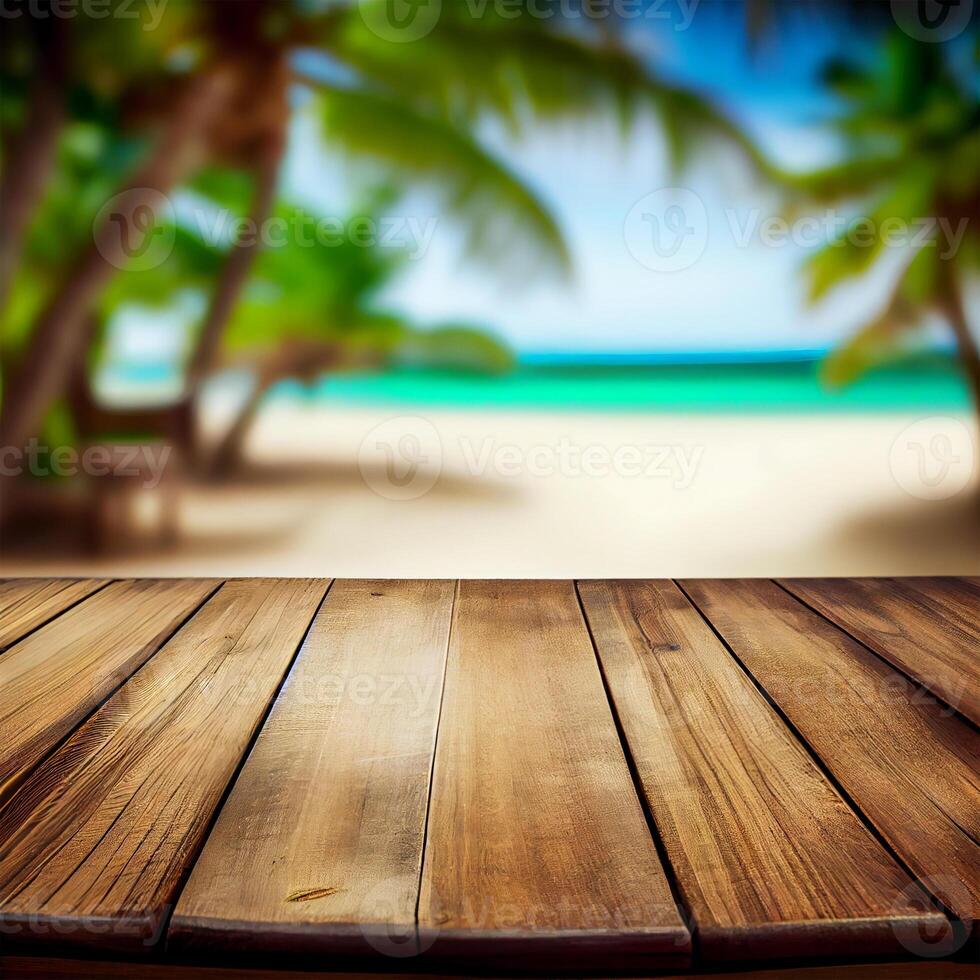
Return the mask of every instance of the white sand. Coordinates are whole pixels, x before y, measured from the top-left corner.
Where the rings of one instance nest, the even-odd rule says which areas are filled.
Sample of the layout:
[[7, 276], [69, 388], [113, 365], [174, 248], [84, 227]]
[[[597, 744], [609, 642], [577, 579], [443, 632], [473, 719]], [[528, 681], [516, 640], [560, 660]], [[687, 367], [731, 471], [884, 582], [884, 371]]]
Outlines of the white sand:
[[[622, 413], [594, 414], [424, 410], [425, 422], [400, 417], [397, 409], [275, 404], [262, 415], [251, 440], [249, 473], [237, 483], [187, 489], [182, 504], [184, 538], [176, 548], [87, 560], [33, 555], [5, 561], [3, 574], [192, 575], [306, 575], [352, 577], [620, 577], [980, 574], [980, 517], [977, 506], [976, 434], [972, 418], [926, 424], [941, 434], [951, 426], [969, 426], [965, 459], [960, 444], [951, 479], [970, 471], [972, 484], [947, 499], [923, 500], [914, 494], [949, 494], [950, 483], [904, 489], [916, 475], [892, 455], [896, 438], [922, 415], [719, 416]], [[409, 491], [423, 489], [441, 454], [442, 466], [434, 486], [416, 499], [395, 500], [379, 445], [426, 459]], [[580, 454], [588, 448], [590, 469], [584, 472]], [[375, 426], [396, 419], [372, 435]]]

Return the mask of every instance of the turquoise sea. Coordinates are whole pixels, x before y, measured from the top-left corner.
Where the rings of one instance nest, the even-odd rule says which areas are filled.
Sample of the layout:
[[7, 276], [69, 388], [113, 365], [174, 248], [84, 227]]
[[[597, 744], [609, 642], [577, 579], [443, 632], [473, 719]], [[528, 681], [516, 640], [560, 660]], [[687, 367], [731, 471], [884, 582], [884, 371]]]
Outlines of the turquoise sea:
[[830, 412], [924, 410], [968, 410], [971, 402], [966, 384], [951, 358], [933, 358], [918, 363], [877, 370], [844, 390], [829, 391], [819, 379], [818, 361], [812, 360], [669, 363], [641, 363], [612, 359], [607, 364], [524, 360], [513, 373], [498, 377], [406, 368], [377, 375], [353, 375], [328, 377], [310, 392], [284, 385], [281, 394], [339, 403], [478, 408], [617, 410], [703, 412]]
[[[952, 357], [934, 355], [870, 373], [844, 390], [828, 390], [819, 379], [819, 359], [813, 356], [777, 357], [758, 355], [667, 355], [651, 356], [592, 355], [581, 357], [553, 355], [524, 358], [509, 375], [489, 376], [444, 370], [403, 368], [384, 372], [327, 376], [311, 388], [288, 382], [276, 389], [274, 397], [322, 403], [488, 409], [697, 412], [811, 412], [968, 411], [972, 405], [967, 387]], [[125, 365], [106, 372], [103, 379], [126, 400], [143, 397], [171, 397], [181, 389], [181, 374], [173, 365]]]

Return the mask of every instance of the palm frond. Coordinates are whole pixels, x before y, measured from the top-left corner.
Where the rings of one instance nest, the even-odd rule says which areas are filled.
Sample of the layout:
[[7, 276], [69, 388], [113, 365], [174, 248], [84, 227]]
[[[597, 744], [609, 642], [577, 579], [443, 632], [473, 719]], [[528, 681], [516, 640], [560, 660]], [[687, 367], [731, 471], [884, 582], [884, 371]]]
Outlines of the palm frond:
[[[910, 238], [917, 227], [917, 222], [927, 216], [934, 199], [935, 172], [931, 167], [910, 165], [885, 195], [881, 197], [869, 213], [860, 215], [848, 223], [848, 227], [808, 258], [804, 267], [809, 284], [809, 300], [815, 303], [841, 283], [865, 274], [878, 260], [889, 245], [890, 235], [897, 230]], [[859, 221], [865, 226], [862, 232]]]
[[658, 81], [650, 81], [647, 97], [658, 114], [668, 140], [674, 170], [682, 170], [694, 152], [704, 148], [705, 144], [719, 141], [736, 149], [750, 164], [757, 175], [775, 179], [778, 174], [770, 160], [742, 128], [708, 100], [690, 90]]
[[800, 203], [829, 205], [861, 197], [880, 188], [884, 182], [901, 174], [908, 163], [900, 156], [889, 154], [884, 155], [855, 158], [805, 173], [800, 173], [783, 170], [776, 172], [779, 184], [794, 194]]
[[869, 370], [899, 359], [906, 354], [920, 324], [925, 310], [935, 299], [938, 277], [938, 263], [934, 249], [925, 248], [919, 251], [900, 276], [882, 312], [826, 358], [821, 369], [821, 377], [828, 386], [836, 388], [848, 385]]
[[734, 145], [763, 173], [768, 165], [763, 155], [736, 123], [696, 92], [666, 82], [648, 70], [642, 59], [622, 44], [599, 43], [556, 27], [554, 20], [527, 15], [505, 19], [467, 14], [467, 4], [450, 7], [422, 44], [396, 44], [380, 39], [355, 17], [330, 40], [329, 52], [364, 78], [420, 108], [470, 126], [488, 114], [504, 122], [515, 132], [544, 120], [600, 116], [612, 108], [624, 128], [646, 113], [659, 113], [671, 144], [672, 157], [678, 163], [689, 157], [697, 139], [716, 136]]
[[483, 329], [463, 324], [441, 325], [433, 329], [411, 331], [394, 352], [393, 359], [398, 364], [489, 374], [504, 374], [513, 368], [515, 361], [513, 353], [504, 343]]
[[562, 232], [546, 204], [521, 179], [466, 132], [440, 118], [407, 108], [403, 101], [379, 93], [336, 88], [322, 88], [324, 137], [342, 153], [371, 160], [386, 169], [392, 182], [409, 177], [415, 185], [426, 185], [439, 199], [441, 211], [457, 218], [466, 232], [466, 254], [512, 273], [538, 268], [563, 275], [569, 272], [571, 263]]

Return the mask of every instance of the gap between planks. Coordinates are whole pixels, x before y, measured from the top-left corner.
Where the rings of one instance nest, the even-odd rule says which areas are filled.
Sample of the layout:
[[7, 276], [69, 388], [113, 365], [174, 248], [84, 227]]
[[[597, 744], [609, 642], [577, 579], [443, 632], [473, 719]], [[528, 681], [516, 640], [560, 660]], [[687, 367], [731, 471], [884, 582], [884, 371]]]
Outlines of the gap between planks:
[[[172, 949], [244, 950], [306, 954], [418, 953], [417, 908], [431, 776], [455, 591], [452, 581], [338, 581], [326, 597], [179, 900], [169, 936]], [[369, 681], [373, 693], [355, 694], [359, 681]]]
[[685, 580], [679, 584], [723, 643], [865, 822], [932, 898], [933, 905], [950, 911], [955, 918], [953, 944], [969, 935], [980, 896], [978, 836], [980, 812], [980, 783], [975, 764], [980, 755], [978, 733], [970, 723], [834, 623], [829, 622], [775, 582], [764, 580]]
[[579, 590], [597, 652], [650, 811], [663, 840], [687, 907], [695, 917], [699, 957], [708, 961], [794, 957], [820, 947], [826, 956], [902, 954], [903, 929], [949, 929], [944, 916], [919, 909], [917, 888], [832, 785], [677, 586], [668, 580], [580, 582]]
[[[776, 579], [774, 583], [823, 619], [843, 632], [915, 684], [927, 690], [975, 728], [980, 727], [980, 634], [976, 622], [980, 611], [980, 586], [968, 579], [897, 579]], [[915, 621], [924, 631], [918, 638], [907, 634]], [[971, 623], [966, 609], [972, 599], [974, 619]], [[960, 590], [971, 595], [954, 594]]]
[[213, 597], [221, 587], [221, 580], [138, 580], [113, 582], [83, 598], [0, 654], [0, 687], [5, 695], [0, 707], [0, 807], [19, 785], [112, 696]]
[[[436, 759], [439, 751], [439, 741], [441, 729], [441, 722], [448, 670], [444, 670], [440, 692], [439, 706], [432, 751], [432, 760], [428, 780], [428, 796], [425, 810], [424, 827], [423, 834], [426, 841], [432, 809], [432, 795], [435, 778]], [[251, 752], [264, 729], [264, 720], [256, 729], [251, 742], [244, 752], [239, 760], [235, 775], [229, 779], [223, 800], [227, 801], [235, 785], [237, 777], [241, 774]], [[422, 899], [421, 887], [418, 887], [416, 893], [416, 905], [413, 917], [416, 937], [416, 941], [419, 934], [419, 909]], [[298, 644], [291, 666], [285, 672], [280, 682], [280, 692], [286, 683], [296, 664], [302, 644]], [[629, 747], [623, 738], [623, 733], [620, 726], [619, 736], [622, 750], [629, 760]], [[420, 883], [425, 873], [425, 858], [428, 850], [423, 846], [423, 861], [419, 870], [419, 879]], [[635, 775], [632, 771], [629, 778], [642, 799], [643, 798], [642, 789], [636, 782]], [[610, 708], [616, 718], [616, 710], [611, 698], [608, 698], [608, 692], [604, 683], [603, 690]], [[278, 699], [274, 695], [267, 707], [266, 720], [270, 715]], [[753, 682], [762, 690], [762, 686], [747, 669], [744, 664], [740, 664], [742, 668]], [[594, 641], [594, 636], [590, 641], [601, 671], [601, 662]], [[457, 581], [455, 585], [454, 604], [452, 615], [455, 624], [455, 598], [458, 594], [460, 585]], [[212, 829], [222, 809], [218, 808], [214, 812], [212, 823]], [[655, 843], [658, 838], [655, 821], [651, 829]], [[862, 812], [859, 807], [854, 806], [854, 811], [861, 816]], [[585, 630], [590, 631], [590, 625], [583, 620]], [[663, 862], [666, 869], [671, 870], [670, 862]], [[316, 618], [315, 615], [308, 627], [308, 632]], [[703, 618], [714, 628], [713, 624], [702, 614]], [[451, 634], [447, 641], [447, 646], [452, 643]], [[200, 609], [208, 600], [206, 600], [196, 608]], [[819, 759], [814, 750], [810, 748], [811, 753]], [[801, 741], [807, 746], [806, 739], [801, 737]], [[736, 655], [735, 659], [736, 663], [741, 663]], [[193, 611], [187, 621], [193, 617]], [[835, 622], [835, 628], [841, 629]], [[325, 599], [321, 599], [321, 607]], [[889, 665], [893, 671], [894, 666]], [[113, 696], [110, 692], [109, 699]], [[126, 683], [125, 678], [122, 683]]]
[[16, 579], [0, 581], [0, 652], [4, 651], [113, 582], [109, 579]]
[[[36, 769], [31, 772], [0, 811], [0, 833], [9, 844], [0, 858], [0, 902], [3, 906], [7, 941], [33, 942], [41, 932], [46, 940], [147, 953], [169, 911], [176, 888], [198, 851], [217, 804], [221, 800], [327, 588], [328, 582], [240, 580], [231, 582]], [[207, 752], [198, 758], [190, 749], [207, 746]]]

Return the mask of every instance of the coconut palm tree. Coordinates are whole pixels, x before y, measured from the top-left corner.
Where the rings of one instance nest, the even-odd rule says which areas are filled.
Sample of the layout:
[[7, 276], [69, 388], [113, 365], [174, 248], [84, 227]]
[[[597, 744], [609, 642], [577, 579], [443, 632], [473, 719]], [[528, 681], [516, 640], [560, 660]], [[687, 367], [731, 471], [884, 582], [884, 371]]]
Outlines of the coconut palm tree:
[[[352, 230], [365, 221], [378, 228], [379, 219], [397, 198], [388, 187], [373, 191], [353, 215], [340, 222], [341, 236], [313, 236], [301, 242], [294, 235], [259, 256], [252, 278], [230, 320], [218, 366], [248, 373], [253, 385], [209, 463], [211, 472], [231, 474], [239, 462], [242, 445], [264, 395], [281, 380], [314, 383], [324, 372], [407, 363], [483, 372], [503, 372], [513, 363], [510, 352], [486, 332], [464, 324], [420, 328], [380, 305], [377, 297], [408, 261], [404, 248], [352, 240]], [[212, 240], [205, 222], [185, 219], [162, 229], [174, 242], [167, 261], [146, 270], [124, 270], [111, 281], [87, 322], [88, 360], [77, 365], [65, 408], [50, 419], [43, 442], [57, 445], [113, 432], [144, 439], [169, 435], [160, 422], [173, 422], [179, 411], [134, 405], [112, 408], [100, 404], [93, 391], [92, 378], [104, 364], [106, 328], [116, 316], [135, 307], [150, 311], [171, 310], [192, 295], [202, 299], [226, 263], [231, 243]], [[126, 155], [117, 134], [109, 128], [78, 124], [69, 128], [54, 183], [48, 188], [40, 219], [34, 222], [25, 245], [25, 259], [0, 329], [8, 340], [30, 323], [46, 291], [56, 281], [77, 240], [84, 237], [107, 190], [113, 186]], [[214, 206], [240, 209], [248, 196], [247, 182], [239, 173], [211, 169], [200, 174], [191, 187]], [[275, 215], [285, 226], [318, 225], [322, 216], [283, 202]]]
[[[384, 307], [379, 296], [409, 259], [404, 248], [354, 240], [352, 229], [367, 219], [377, 225], [376, 213], [392, 199], [388, 191], [377, 191], [344, 223], [340, 236], [320, 236], [301, 243], [291, 237], [259, 254], [249, 283], [230, 318], [217, 368], [235, 370], [248, 376], [250, 387], [234, 418], [208, 457], [206, 475], [230, 476], [239, 466], [246, 437], [267, 393], [285, 380], [312, 386], [326, 373], [371, 369], [400, 364], [499, 374], [514, 363], [510, 351], [485, 330], [460, 324], [419, 327]], [[138, 410], [111, 411], [99, 406], [91, 391], [90, 376], [100, 363], [100, 341], [113, 317], [135, 305], [156, 310], [174, 308], [178, 298], [192, 292], [203, 295], [227, 259], [228, 247], [209, 243], [198, 228], [179, 225], [166, 231], [174, 236], [174, 248], [165, 263], [150, 270], [120, 274], [105, 293], [92, 324], [95, 357], [73, 384], [70, 395], [73, 416], [97, 429], [128, 427], [130, 436], [160, 435], [145, 430], [147, 414]], [[294, 226], [301, 220], [316, 223], [318, 216], [284, 202], [277, 207], [276, 218]]]
[[145, 24], [131, 5], [116, 17], [111, 7], [121, 0], [109, 0], [108, 8], [96, 13], [83, 4], [71, 17], [34, 15], [25, 0], [12, 0], [5, 5], [4, 30], [0, 34], [0, 81], [4, 94], [0, 110], [3, 170], [0, 176], [0, 210], [5, 218], [0, 226], [0, 308], [4, 302], [18, 263], [27, 229], [53, 175], [61, 139], [71, 121], [100, 119], [120, 126], [124, 118], [144, 114], [147, 103], [164, 96], [168, 62], [194, 35], [195, 23], [188, 0], [177, 0], [168, 6], [168, 16], [157, 23]]
[[803, 206], [855, 202], [869, 237], [843, 232], [810, 258], [806, 267], [811, 301], [818, 301], [839, 284], [868, 272], [887, 252], [890, 236], [900, 229], [912, 230], [908, 255], [880, 312], [825, 362], [824, 376], [832, 385], [846, 384], [868, 369], [900, 355], [930, 314], [939, 314], [953, 333], [963, 371], [980, 410], [980, 354], [967, 317], [964, 288], [980, 271], [980, 105], [969, 65], [964, 73], [955, 71], [948, 47], [919, 43], [898, 32], [888, 38], [883, 57], [869, 67], [834, 62], [825, 72], [825, 81], [847, 105], [836, 125], [845, 139], [846, 155], [841, 162], [809, 174], [783, 176]]
[[[229, 320], [218, 366], [247, 372], [251, 386], [234, 419], [209, 457], [209, 471], [215, 475], [233, 474], [241, 460], [244, 442], [265, 396], [278, 384], [289, 380], [312, 386], [327, 373], [381, 368], [401, 363], [496, 374], [508, 370], [514, 361], [509, 350], [484, 329], [462, 324], [417, 325], [384, 306], [382, 293], [409, 260], [405, 248], [355, 240], [353, 229], [365, 219], [373, 220], [392, 201], [390, 190], [375, 191], [355, 215], [341, 223], [343, 229], [337, 237], [313, 237], [301, 244], [293, 237], [263, 251], [256, 262], [251, 279]], [[317, 217], [291, 204], [280, 204], [275, 215], [288, 226]], [[194, 256], [209, 247], [202, 240], [190, 241], [184, 236], [179, 250], [191, 249], [182, 262], [200, 267], [200, 260]]]
[[[179, 16], [179, 27], [164, 35], [181, 39], [155, 75], [125, 94], [140, 110], [131, 114], [148, 144], [141, 163], [117, 189], [126, 192], [115, 213], [98, 224], [42, 307], [4, 384], [0, 441], [22, 445], [65, 389], [87, 343], [86, 319], [124, 260], [116, 227], [136, 228], [142, 236], [154, 233], [133, 219], [175, 188], [187, 183], [207, 162], [238, 168], [252, 176], [249, 216], [257, 225], [273, 213], [293, 94], [299, 85], [317, 103], [327, 146], [386, 164], [404, 179], [427, 182], [439, 190], [444, 207], [468, 226], [470, 253], [498, 264], [505, 255], [529, 254], [554, 270], [568, 266], [561, 234], [544, 204], [494, 156], [477, 134], [485, 120], [495, 119], [519, 135], [532, 121], [616, 106], [625, 121], [641, 112], [658, 112], [677, 147], [693, 134], [711, 130], [752, 150], [728, 121], [693, 94], [665, 84], [595, 21], [580, 20], [572, 31], [562, 21], [508, 8], [507, 15], [467, 4], [443, 4], [443, 15], [426, 36], [412, 43], [396, 43], [371, 30], [370, 2], [317, 4], [295, 0], [257, 0], [235, 5], [186, 0], [168, 5], [166, 17]], [[248, 281], [259, 245], [242, 242], [225, 257], [189, 368], [188, 383], [194, 391], [217, 363], [226, 325]]]

